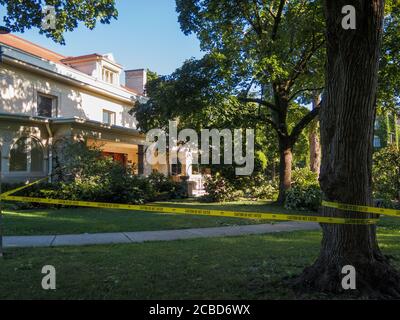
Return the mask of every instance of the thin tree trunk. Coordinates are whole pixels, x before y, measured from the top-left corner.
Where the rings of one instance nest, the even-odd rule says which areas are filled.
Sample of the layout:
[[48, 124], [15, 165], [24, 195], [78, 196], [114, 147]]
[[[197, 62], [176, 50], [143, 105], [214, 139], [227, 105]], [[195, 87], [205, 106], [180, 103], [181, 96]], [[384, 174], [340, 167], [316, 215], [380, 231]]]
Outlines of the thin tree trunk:
[[[321, 122], [322, 162], [320, 181], [326, 200], [359, 205], [372, 205], [372, 181], [371, 176], [376, 93], [377, 89], [377, 80], [384, 8], [384, 0], [325, 0], [325, 13], [327, 25], [327, 65], [326, 94], [320, 117]], [[337, 292], [343, 291], [341, 283], [344, 276], [341, 272], [344, 266], [351, 265], [356, 269], [357, 290], [371, 297], [400, 297], [400, 276], [379, 249], [376, 237], [376, 227], [363, 225], [334, 225], [322, 224], [323, 236], [320, 254], [314, 265], [306, 269], [297, 281], [297, 285], [322, 291]], [[357, 30], [345, 30], [341, 27], [342, 9], [344, 5], [353, 5], [357, 11]], [[371, 214], [363, 214], [355, 212], [347, 212], [330, 208], [322, 208], [320, 214], [327, 216], [334, 216], [354, 218], [371, 218]]]
[[280, 160], [279, 175], [280, 179], [279, 186], [279, 194], [277, 202], [280, 204], [284, 203], [286, 195], [286, 191], [291, 188], [292, 170], [292, 162], [293, 158], [292, 151], [292, 146], [285, 138], [280, 138], [280, 143], [279, 141], [280, 146], [279, 150], [280, 154]]
[[[320, 128], [319, 123], [319, 119], [317, 118], [311, 122], [309, 137], [310, 153], [310, 170], [315, 173], [320, 174], [321, 159], [321, 151], [319, 131]], [[313, 104], [313, 109], [317, 108], [320, 103], [320, 96], [318, 93], [314, 93]]]

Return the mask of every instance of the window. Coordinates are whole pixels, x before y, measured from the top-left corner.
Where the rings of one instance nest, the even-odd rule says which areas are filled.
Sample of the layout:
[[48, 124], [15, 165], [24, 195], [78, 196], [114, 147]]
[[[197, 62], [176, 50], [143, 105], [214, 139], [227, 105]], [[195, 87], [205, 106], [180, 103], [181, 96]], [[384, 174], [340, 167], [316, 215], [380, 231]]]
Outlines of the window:
[[57, 106], [57, 97], [46, 95], [39, 93], [38, 94], [38, 105], [37, 110], [38, 116], [50, 118], [54, 115], [55, 115]]
[[10, 172], [43, 172], [43, 150], [40, 144], [36, 139], [32, 138], [20, 138], [13, 146], [10, 152]]
[[33, 139], [31, 141], [31, 172], [43, 172], [43, 151], [41, 146], [37, 140]]
[[111, 111], [105, 110], [103, 110], [103, 123], [110, 125], [115, 125], [116, 123], [116, 113]]
[[378, 136], [374, 136], [374, 140], [373, 144], [375, 148], [380, 148], [381, 146], [381, 142], [379, 137]]
[[10, 155], [10, 171], [15, 172], [24, 172], [28, 171], [28, 147], [27, 138], [20, 138], [14, 145], [11, 150]]
[[115, 73], [109, 70], [105, 69], [103, 69], [102, 72], [102, 80], [111, 84], [113, 84], [115, 83], [115, 79], [116, 77]]

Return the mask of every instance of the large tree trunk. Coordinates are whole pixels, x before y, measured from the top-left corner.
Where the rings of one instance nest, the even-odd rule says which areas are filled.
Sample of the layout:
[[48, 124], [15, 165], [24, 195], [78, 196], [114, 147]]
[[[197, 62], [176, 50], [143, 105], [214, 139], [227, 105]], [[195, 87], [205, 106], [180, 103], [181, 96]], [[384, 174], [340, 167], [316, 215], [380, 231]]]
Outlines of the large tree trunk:
[[293, 157], [292, 152], [292, 146], [290, 142], [289, 142], [287, 138], [279, 138], [280, 165], [279, 170], [279, 194], [277, 202], [280, 204], [283, 204], [285, 200], [286, 192], [291, 187], [292, 173], [292, 161]]
[[[310, 132], [309, 134], [310, 156], [310, 170], [315, 173], [320, 174], [321, 159], [321, 151], [319, 131], [320, 128], [319, 123], [319, 119], [316, 119], [311, 122]], [[314, 93], [313, 104], [313, 109], [318, 108], [320, 103], [320, 97], [319, 93]]]
[[[320, 117], [321, 123], [322, 163], [320, 181], [326, 200], [344, 203], [370, 206], [373, 204], [371, 192], [372, 150], [378, 70], [384, 7], [384, 0], [325, 0], [325, 13], [327, 25], [327, 67], [326, 94]], [[400, 297], [400, 276], [390, 265], [387, 259], [381, 252], [377, 243], [375, 226], [355, 225], [330, 225], [324, 224], [322, 245], [320, 254], [314, 265], [306, 269], [296, 284], [321, 291], [338, 292], [343, 291], [341, 284], [343, 276], [341, 272], [344, 265], [352, 265], [356, 268], [357, 289], [371, 297]], [[353, 5], [357, 11], [357, 30], [345, 30], [341, 27], [342, 9], [344, 5]], [[327, 208], [322, 208], [320, 214], [327, 216], [370, 218], [372, 215]]]

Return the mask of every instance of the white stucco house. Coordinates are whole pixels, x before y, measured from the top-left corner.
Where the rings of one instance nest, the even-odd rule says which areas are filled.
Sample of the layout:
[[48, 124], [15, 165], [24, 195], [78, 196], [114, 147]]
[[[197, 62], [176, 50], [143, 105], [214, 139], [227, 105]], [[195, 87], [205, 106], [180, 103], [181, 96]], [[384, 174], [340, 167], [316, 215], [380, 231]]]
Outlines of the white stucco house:
[[[7, 182], [28, 181], [51, 174], [53, 169], [59, 142], [67, 138], [84, 140], [89, 144], [95, 144], [101, 147], [104, 154], [125, 165], [135, 167], [135, 174], [147, 175], [154, 171], [165, 173], [172, 172], [176, 179], [180, 176], [188, 176], [196, 182], [201, 178], [193, 173], [189, 162], [169, 169], [165, 166], [150, 167], [144, 159], [145, 136], [137, 130], [135, 117], [129, 114], [138, 99], [145, 99], [146, 73], [145, 69], [125, 70], [116, 62], [112, 54], [91, 54], [82, 56], [66, 57], [11, 34], [0, 34], [1, 61], [0, 66], [0, 165], [2, 180]], [[125, 72], [125, 84], [121, 84], [121, 72]]]

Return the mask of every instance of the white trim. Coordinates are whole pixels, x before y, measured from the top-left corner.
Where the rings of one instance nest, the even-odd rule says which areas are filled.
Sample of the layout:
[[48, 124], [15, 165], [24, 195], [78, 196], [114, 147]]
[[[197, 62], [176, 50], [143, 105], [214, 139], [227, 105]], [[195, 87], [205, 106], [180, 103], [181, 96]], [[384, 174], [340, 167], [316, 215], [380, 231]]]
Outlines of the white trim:
[[0, 43], [3, 49], [3, 61], [9, 63], [19, 66], [19, 67], [46, 74], [61, 81], [72, 83], [81, 88], [83, 87], [88, 90], [94, 91], [100, 94], [118, 99], [132, 104], [132, 106], [137, 99], [146, 99], [127, 90], [120, 86], [116, 86], [97, 79], [84, 73], [65, 65], [45, 60]]

